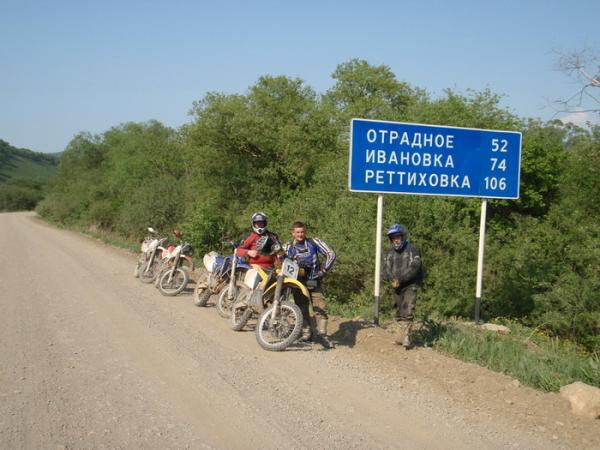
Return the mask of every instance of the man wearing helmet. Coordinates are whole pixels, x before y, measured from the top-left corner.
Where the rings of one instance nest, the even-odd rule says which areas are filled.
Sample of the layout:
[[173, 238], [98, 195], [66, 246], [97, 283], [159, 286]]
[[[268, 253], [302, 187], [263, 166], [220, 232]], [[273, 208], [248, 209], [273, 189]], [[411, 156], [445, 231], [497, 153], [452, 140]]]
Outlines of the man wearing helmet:
[[262, 253], [257, 248], [257, 242], [262, 236], [271, 238], [273, 243], [279, 243], [278, 238], [276, 234], [267, 231], [267, 217], [265, 213], [261, 212], [257, 212], [253, 214], [251, 221], [252, 223], [252, 231], [249, 236], [245, 238], [243, 242], [236, 250], [236, 254], [241, 257], [248, 257], [248, 264], [255, 264], [267, 268], [272, 268], [276, 259], [276, 255], [273, 255]]
[[[293, 241], [287, 248], [287, 256], [297, 260], [300, 266], [305, 269], [305, 278], [300, 280], [308, 286], [314, 313], [314, 317], [309, 316], [309, 306], [305, 297], [297, 295], [295, 299], [303, 314], [303, 331], [300, 341], [307, 341], [313, 338], [323, 346], [328, 349], [333, 347], [333, 343], [328, 339], [327, 332], [328, 317], [325, 300], [322, 291], [322, 280], [324, 276], [331, 268], [336, 258], [336, 254], [327, 244], [317, 237], [310, 238], [306, 237], [306, 227], [303, 222], [295, 221], [291, 230]], [[324, 260], [322, 267], [319, 259], [319, 253]]]
[[396, 307], [395, 319], [399, 329], [400, 333], [395, 343], [409, 349], [411, 345], [410, 336], [416, 303], [416, 297], [417, 287], [421, 284], [423, 276], [420, 250], [408, 241], [408, 233], [404, 226], [394, 223], [387, 231], [391, 246], [385, 260], [384, 275], [385, 280], [390, 281], [394, 290], [393, 297]]

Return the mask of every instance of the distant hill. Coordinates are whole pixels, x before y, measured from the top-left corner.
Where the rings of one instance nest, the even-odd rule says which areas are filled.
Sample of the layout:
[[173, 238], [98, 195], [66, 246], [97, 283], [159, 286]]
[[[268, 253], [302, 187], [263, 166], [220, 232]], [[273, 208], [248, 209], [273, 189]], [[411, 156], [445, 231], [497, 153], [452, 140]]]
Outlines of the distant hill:
[[0, 139], [0, 183], [4, 183], [10, 180], [22, 179], [25, 180], [44, 182], [54, 174], [58, 166], [58, 154], [48, 154], [36, 152], [26, 149], [22, 149], [13, 147], [7, 142]]
[[43, 198], [46, 184], [57, 170], [59, 161], [57, 154], [46, 154], [13, 147], [5, 141], [0, 140], [0, 211], [17, 211], [34, 209], [38, 202]]

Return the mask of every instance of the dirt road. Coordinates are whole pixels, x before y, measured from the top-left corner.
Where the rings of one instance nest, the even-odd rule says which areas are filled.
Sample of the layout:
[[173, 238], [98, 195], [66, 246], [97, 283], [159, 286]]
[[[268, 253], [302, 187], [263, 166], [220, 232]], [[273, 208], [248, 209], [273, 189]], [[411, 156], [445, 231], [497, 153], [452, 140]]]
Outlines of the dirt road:
[[212, 308], [195, 308], [189, 293], [173, 298], [163, 297], [152, 285], [144, 285], [131, 276], [136, 256], [77, 234], [47, 226], [29, 213], [0, 214], [0, 449], [195, 449], [302, 448], [505, 449], [600, 448], [600, 427], [596, 422], [573, 418], [560, 397], [516, 386], [510, 378], [444, 357], [426, 348], [407, 352], [392, 345], [383, 330], [364, 327], [349, 336], [349, 323], [335, 322], [341, 343], [336, 350], [326, 351], [311, 345], [296, 346], [281, 354], [261, 351], [252, 332], [234, 333]]

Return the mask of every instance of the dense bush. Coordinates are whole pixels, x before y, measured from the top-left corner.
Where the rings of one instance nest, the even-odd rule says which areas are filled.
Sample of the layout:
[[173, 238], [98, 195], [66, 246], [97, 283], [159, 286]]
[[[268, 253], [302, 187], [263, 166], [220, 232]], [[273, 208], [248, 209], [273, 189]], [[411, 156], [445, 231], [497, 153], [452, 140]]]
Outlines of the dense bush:
[[[270, 216], [270, 228], [287, 240], [292, 221], [305, 220], [311, 234], [320, 236], [338, 252], [338, 261], [327, 282], [328, 294], [337, 310], [356, 311], [372, 302], [376, 204], [375, 195], [350, 193], [347, 188], [349, 122], [356, 117], [523, 131], [521, 198], [517, 201], [490, 201], [482, 314], [487, 318], [498, 316], [510, 317], [598, 350], [600, 325], [599, 227], [596, 223], [599, 211], [600, 129], [587, 131], [560, 124], [520, 119], [499, 106], [500, 97], [488, 91], [463, 94], [447, 91], [443, 97], [433, 100], [422, 90], [398, 81], [389, 68], [354, 60], [340, 65], [333, 74], [335, 85], [321, 96], [296, 78], [263, 76], [242, 96], [211, 93], [193, 104], [193, 122], [175, 131], [156, 122], [123, 124], [95, 137], [84, 133], [75, 138], [62, 155], [57, 178], [37, 211], [63, 223], [93, 224], [128, 237], [138, 237], [148, 225], [164, 230], [180, 225], [200, 252], [219, 248], [224, 240], [239, 238], [248, 231], [251, 212], [262, 209]], [[402, 222], [409, 228], [411, 238], [423, 251], [427, 274], [418, 309], [447, 316], [472, 316], [481, 201], [474, 199], [388, 195], [385, 199], [385, 223]]]
[[43, 183], [34, 181], [19, 179], [13, 179], [0, 184], [0, 211], [25, 211], [34, 209], [36, 205], [43, 197]]

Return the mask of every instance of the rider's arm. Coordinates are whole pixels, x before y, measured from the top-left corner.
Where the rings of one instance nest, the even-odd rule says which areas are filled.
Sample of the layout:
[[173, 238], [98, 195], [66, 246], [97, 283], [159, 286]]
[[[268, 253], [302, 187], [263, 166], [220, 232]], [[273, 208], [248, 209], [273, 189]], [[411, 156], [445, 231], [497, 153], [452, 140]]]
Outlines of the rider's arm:
[[393, 263], [393, 254], [391, 250], [386, 256], [385, 261], [384, 268], [384, 272], [383, 276], [384, 280], [389, 281], [393, 280], [392, 279]]
[[336, 258], [335, 252], [324, 242], [318, 238], [314, 237], [312, 240], [316, 247], [318, 253], [320, 253], [325, 256], [326, 259], [323, 265], [322, 271], [326, 272], [330, 270]]
[[294, 245], [295, 240], [294, 242], [289, 243], [291, 242], [286, 243], [284, 247], [287, 249], [286, 252], [287, 257], [293, 259], [296, 254], [296, 251]]
[[253, 241], [253, 237], [251, 233], [242, 243], [241, 245], [236, 248], [236, 255], [242, 257], [243, 257], [247, 256], [248, 252], [251, 248]]
[[400, 281], [403, 283], [413, 282], [419, 273], [422, 263], [421, 258], [421, 254], [419, 249], [413, 246], [407, 249], [410, 253], [410, 258], [411, 260], [406, 271], [402, 274]]

